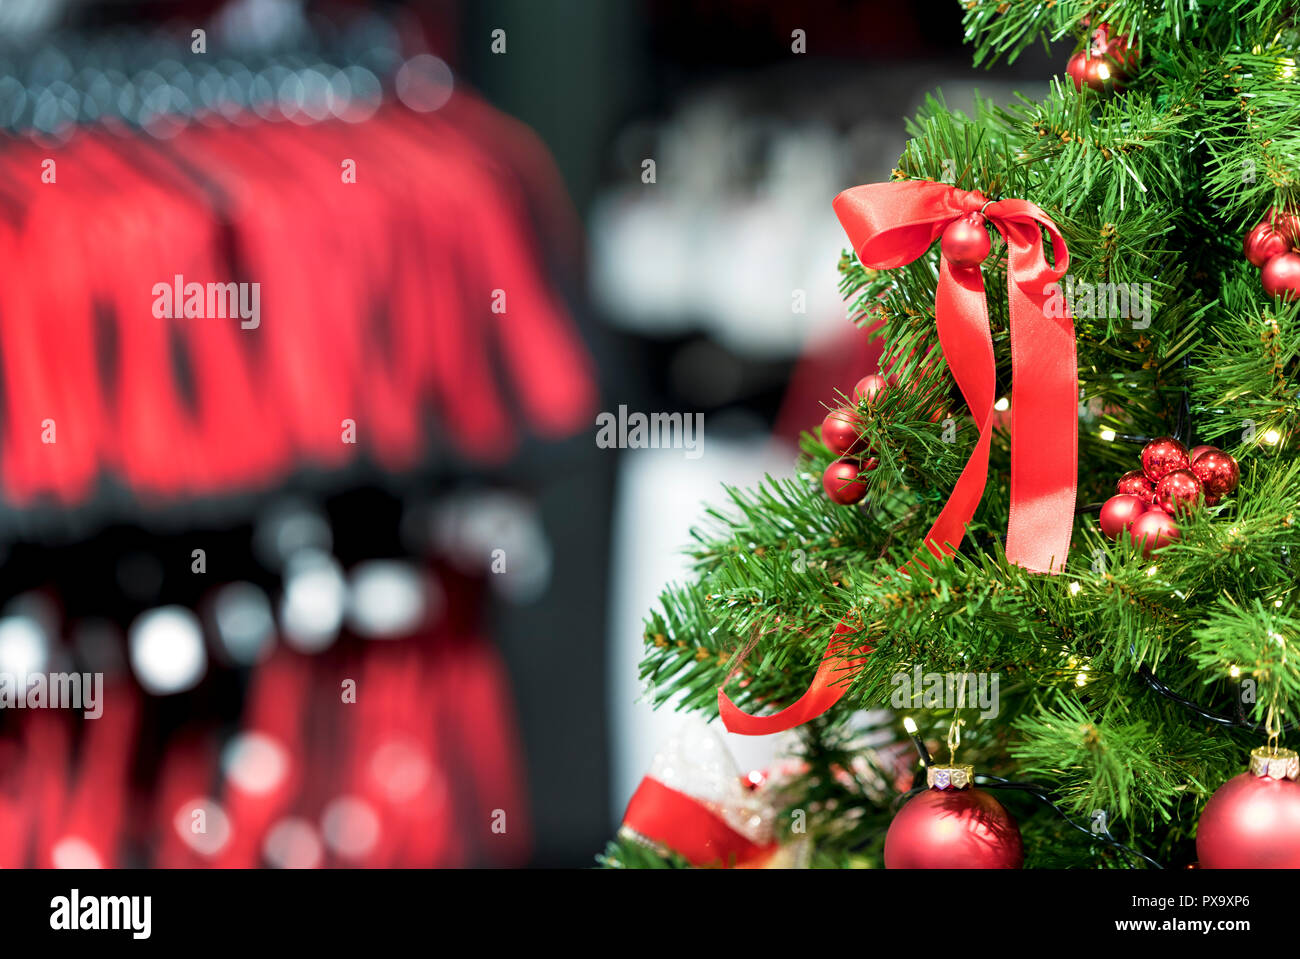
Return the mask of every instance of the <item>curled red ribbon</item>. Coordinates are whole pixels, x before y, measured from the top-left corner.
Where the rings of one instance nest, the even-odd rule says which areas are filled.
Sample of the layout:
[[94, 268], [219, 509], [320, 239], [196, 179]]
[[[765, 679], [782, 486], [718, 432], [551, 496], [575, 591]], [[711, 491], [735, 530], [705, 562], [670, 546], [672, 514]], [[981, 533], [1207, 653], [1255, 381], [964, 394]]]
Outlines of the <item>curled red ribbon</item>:
[[[1009, 561], [1034, 572], [1053, 573], [1062, 570], [1069, 550], [1077, 485], [1077, 368], [1073, 325], [1067, 310], [1046, 308], [1068, 267], [1068, 251], [1058, 228], [1036, 204], [1016, 199], [989, 201], [979, 193], [933, 182], [907, 181], [862, 185], [841, 193], [832, 204], [863, 266], [874, 269], [899, 268], [921, 257], [953, 221], [981, 212], [1006, 240], [1012, 374], [1010, 503], [1005, 552]], [[940, 558], [954, 554], [985, 490], [995, 402], [995, 362], [982, 274], [978, 266], [962, 267], [941, 256], [935, 303], [936, 325], [941, 349], [979, 430], [978, 440], [948, 500], [924, 540], [931, 553]], [[748, 735], [763, 735], [791, 729], [821, 715], [840, 700], [869, 649], [854, 649], [842, 636], [854, 631], [840, 622], [809, 687], [797, 701], [771, 717], [744, 713], [719, 688], [719, 712], [727, 730]], [[1052, 239], [1053, 265], [1046, 261], [1042, 232]]]

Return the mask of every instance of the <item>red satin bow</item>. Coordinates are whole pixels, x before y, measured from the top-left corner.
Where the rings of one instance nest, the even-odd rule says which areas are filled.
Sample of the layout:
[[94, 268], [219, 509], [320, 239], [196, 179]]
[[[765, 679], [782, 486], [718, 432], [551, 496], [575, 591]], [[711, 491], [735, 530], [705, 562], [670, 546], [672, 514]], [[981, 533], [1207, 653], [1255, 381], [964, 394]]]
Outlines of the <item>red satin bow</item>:
[[[1012, 371], [1010, 505], [1005, 551], [1009, 561], [1035, 572], [1059, 572], [1066, 560], [1071, 536], [1077, 479], [1077, 369], [1073, 326], [1067, 310], [1048, 311], [1046, 307], [1068, 267], [1068, 251], [1056, 225], [1033, 203], [1016, 199], [989, 201], [980, 194], [939, 183], [910, 181], [865, 185], [842, 192], [832, 204], [863, 266], [874, 269], [900, 268], [922, 256], [954, 220], [981, 211], [1006, 240]], [[948, 500], [924, 540], [929, 550], [940, 559], [955, 552], [985, 490], [995, 402], [995, 363], [981, 269], [957, 266], [941, 256], [934, 312], [941, 349], [979, 430], [978, 440]], [[730, 732], [762, 736], [792, 728], [823, 714], [843, 696], [867, 649], [853, 650], [841, 636], [853, 630], [841, 622], [828, 646], [811, 685], [795, 703], [771, 716], [745, 714], [719, 689], [719, 714]], [[1054, 266], [1046, 262], [1041, 231], [1051, 237]]]

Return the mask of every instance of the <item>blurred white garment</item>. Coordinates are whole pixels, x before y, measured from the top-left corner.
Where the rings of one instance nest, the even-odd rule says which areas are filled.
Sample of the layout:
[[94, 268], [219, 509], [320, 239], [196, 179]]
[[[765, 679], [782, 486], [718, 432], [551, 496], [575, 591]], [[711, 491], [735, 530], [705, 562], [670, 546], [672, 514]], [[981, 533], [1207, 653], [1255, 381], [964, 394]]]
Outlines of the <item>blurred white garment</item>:
[[[671, 581], [686, 581], [690, 571], [683, 550], [689, 543], [689, 528], [701, 521], [704, 504], [723, 505], [722, 483], [752, 487], [765, 475], [788, 476], [792, 471], [796, 451], [762, 438], [743, 443], [710, 436], [704, 457], [687, 460], [680, 449], [642, 449], [622, 454], [616, 490], [611, 553], [610, 640], [608, 695], [611, 736], [611, 818], [616, 824], [641, 779], [649, 772], [657, 752], [679, 727], [681, 717], [668, 706], [652, 709], [637, 674], [643, 650], [644, 617], [655, 607], [662, 587]], [[777, 757], [786, 751], [793, 733], [761, 738], [733, 735], [714, 722], [742, 773], [770, 768]]]

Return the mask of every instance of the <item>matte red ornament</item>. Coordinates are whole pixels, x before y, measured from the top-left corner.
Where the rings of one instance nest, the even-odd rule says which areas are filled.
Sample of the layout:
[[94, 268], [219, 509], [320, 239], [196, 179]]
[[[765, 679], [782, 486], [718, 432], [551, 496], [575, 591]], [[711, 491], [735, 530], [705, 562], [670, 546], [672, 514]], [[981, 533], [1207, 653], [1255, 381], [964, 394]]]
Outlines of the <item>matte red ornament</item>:
[[1262, 267], [1273, 257], [1291, 251], [1292, 245], [1288, 238], [1267, 222], [1260, 222], [1246, 236], [1243, 242], [1243, 252], [1247, 260], [1257, 267]]
[[1189, 459], [1193, 465], [1201, 454], [1211, 451], [1219, 452], [1218, 448], [1210, 445], [1199, 445], [1192, 448], [1189, 454]]
[[869, 404], [873, 402], [878, 393], [885, 389], [887, 384], [885, 378], [878, 373], [865, 376], [859, 380], [854, 389], [853, 396], [856, 401], [865, 401]]
[[1289, 252], [1273, 257], [1261, 268], [1261, 281], [1266, 292], [1271, 297], [1281, 297], [1288, 300], [1300, 299], [1300, 254]]
[[1199, 821], [1196, 839], [1197, 856], [1201, 867], [1209, 869], [1240, 868], [1300, 868], [1300, 785], [1290, 779], [1259, 776], [1246, 772], [1231, 779], [1217, 790], [1206, 805]]
[[822, 439], [826, 446], [839, 457], [859, 450], [864, 446], [859, 433], [861, 424], [854, 410], [848, 407], [842, 407], [828, 413], [823, 421], [821, 431]]
[[1023, 862], [1022, 840], [1016, 821], [998, 801], [986, 791], [974, 787], [963, 789], [929, 788], [906, 803], [892, 821], [885, 839], [884, 858], [887, 869], [1019, 869]]
[[941, 237], [941, 250], [944, 257], [954, 266], [964, 268], [978, 267], [987, 257], [991, 249], [991, 242], [984, 226], [985, 218], [982, 214], [975, 212], [959, 218], [946, 227]]
[[1204, 489], [1196, 474], [1189, 469], [1180, 469], [1172, 472], [1163, 477], [1156, 486], [1153, 502], [1153, 506], [1173, 516], [1181, 515], [1197, 506], [1203, 497]]
[[852, 505], [862, 500], [868, 490], [866, 481], [858, 478], [860, 470], [859, 462], [852, 459], [838, 459], [827, 467], [823, 475], [823, 488], [831, 500], [841, 505]]
[[1154, 551], [1178, 539], [1180, 535], [1177, 524], [1173, 517], [1158, 508], [1152, 508], [1140, 516], [1131, 526], [1129, 532], [1133, 541], [1141, 545], [1144, 556], [1149, 556]]
[[1235, 459], [1230, 455], [1217, 450], [1210, 450], [1194, 460], [1192, 466], [1192, 471], [1201, 482], [1208, 496], [1221, 497], [1235, 491], [1239, 481], [1239, 467]]
[[1103, 504], [1100, 513], [1100, 525], [1104, 534], [1113, 540], [1125, 529], [1129, 528], [1146, 510], [1147, 506], [1138, 495], [1120, 493], [1111, 497]]
[[1190, 462], [1186, 448], [1176, 439], [1167, 436], [1157, 438], [1148, 443], [1142, 450], [1141, 457], [1143, 471], [1149, 480], [1157, 484], [1165, 475], [1176, 470], [1189, 468]]
[[1144, 506], [1150, 506], [1154, 495], [1154, 485], [1141, 470], [1135, 470], [1125, 473], [1116, 484], [1116, 493], [1136, 496], [1143, 502]]

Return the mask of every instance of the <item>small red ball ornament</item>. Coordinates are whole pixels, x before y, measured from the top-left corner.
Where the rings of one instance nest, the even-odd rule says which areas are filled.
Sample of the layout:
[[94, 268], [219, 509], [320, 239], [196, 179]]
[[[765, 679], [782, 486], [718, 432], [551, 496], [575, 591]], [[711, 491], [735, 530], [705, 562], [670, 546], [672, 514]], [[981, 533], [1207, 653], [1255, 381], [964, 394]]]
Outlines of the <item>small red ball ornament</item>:
[[1213, 496], [1217, 499], [1234, 491], [1239, 483], [1239, 467], [1235, 459], [1230, 455], [1217, 450], [1211, 450], [1193, 460], [1192, 471], [1201, 482], [1208, 497]]
[[1286, 236], [1267, 222], [1260, 222], [1246, 236], [1243, 242], [1243, 252], [1248, 261], [1257, 267], [1263, 267], [1270, 259], [1291, 250], [1292, 245]]
[[841, 505], [852, 505], [863, 499], [867, 491], [867, 484], [865, 480], [859, 479], [860, 465], [855, 459], [838, 459], [831, 463], [824, 472], [822, 481], [825, 492], [832, 501]]
[[854, 388], [853, 397], [856, 401], [865, 401], [869, 404], [873, 402], [875, 398], [887, 385], [885, 378], [879, 374], [870, 374], [860, 379]]
[[1196, 848], [1200, 867], [1208, 869], [1241, 868], [1300, 868], [1300, 784], [1296, 783], [1297, 754], [1291, 750], [1260, 747], [1252, 752], [1250, 770], [1230, 779], [1213, 794], [1202, 813], [1197, 829]]
[[1128, 529], [1148, 508], [1139, 496], [1122, 493], [1111, 497], [1102, 505], [1100, 516], [1100, 525], [1104, 534], [1113, 540], [1117, 538], [1123, 530]]
[[848, 407], [842, 407], [828, 413], [823, 421], [821, 432], [823, 443], [839, 457], [861, 449], [863, 445], [859, 432], [860, 423], [854, 410]]
[[1291, 301], [1300, 298], [1300, 254], [1288, 252], [1274, 257], [1266, 262], [1261, 270], [1261, 281], [1266, 292], [1271, 297], [1281, 297]]
[[1166, 513], [1176, 516], [1188, 511], [1199, 504], [1204, 492], [1202, 484], [1195, 473], [1188, 469], [1180, 469], [1165, 475], [1156, 486], [1153, 505]]
[[[990, 793], [971, 786], [972, 772], [969, 766], [930, 767], [926, 770], [931, 787], [909, 800], [894, 818], [886, 835], [883, 857], [887, 869], [1017, 869], [1023, 864], [1022, 840], [1016, 821]], [[964, 788], [935, 786], [936, 777], [953, 782], [960, 780], [968, 784]]]
[[1067, 63], [1066, 70], [1067, 75], [1072, 79], [1077, 90], [1081, 91], [1085, 83], [1086, 68], [1089, 58], [1086, 51], [1079, 51], [1072, 56]]
[[1293, 246], [1300, 245], [1300, 214], [1292, 210], [1280, 210], [1276, 207], [1270, 207], [1266, 212], [1263, 222], [1270, 225], [1281, 234]]
[[1154, 485], [1141, 470], [1132, 470], [1122, 476], [1116, 484], [1116, 492], [1120, 494], [1126, 494], [1138, 497], [1146, 507], [1151, 505], [1154, 493]]
[[1140, 516], [1130, 527], [1130, 534], [1133, 541], [1141, 545], [1144, 556], [1149, 556], [1154, 551], [1179, 538], [1180, 534], [1174, 518], [1160, 509], [1152, 508]]
[[991, 249], [991, 242], [984, 226], [985, 220], [983, 215], [976, 212], [964, 216], [953, 222], [944, 230], [941, 240], [941, 250], [945, 259], [955, 267], [966, 268], [978, 267], [987, 257]]
[[1141, 453], [1142, 468], [1147, 478], [1157, 484], [1164, 476], [1173, 471], [1188, 468], [1190, 462], [1186, 448], [1179, 442], [1171, 437], [1159, 437], [1146, 444]]
[[1192, 448], [1189, 454], [1189, 459], [1193, 465], [1201, 454], [1208, 452], [1219, 452], [1218, 448], [1210, 445], [1199, 445]]

